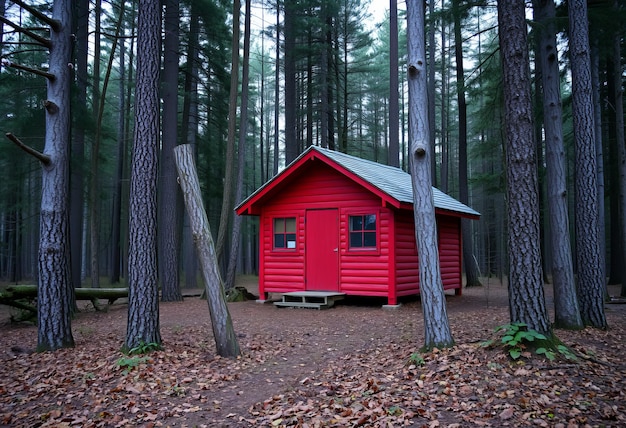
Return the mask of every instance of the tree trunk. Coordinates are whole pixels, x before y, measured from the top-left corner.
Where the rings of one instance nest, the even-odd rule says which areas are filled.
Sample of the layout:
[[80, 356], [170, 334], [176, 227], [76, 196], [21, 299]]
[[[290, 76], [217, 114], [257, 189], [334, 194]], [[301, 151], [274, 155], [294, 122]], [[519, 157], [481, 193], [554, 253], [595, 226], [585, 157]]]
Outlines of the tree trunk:
[[437, 187], [437, 171], [436, 148], [436, 101], [435, 97], [436, 89], [436, 82], [435, 78], [436, 64], [435, 55], [436, 43], [435, 39], [436, 31], [435, 4], [435, 0], [428, 0], [428, 13], [429, 17], [428, 34], [428, 116], [430, 133], [429, 134], [432, 157], [431, 162], [431, 173], [433, 186]]
[[409, 114], [410, 161], [413, 191], [415, 227], [419, 262], [419, 274], [425, 333], [425, 349], [431, 349], [435, 347], [451, 347], [454, 343], [448, 321], [445, 296], [442, 283], [438, 255], [437, 232], [431, 181], [431, 156], [428, 121], [427, 111], [428, 107], [426, 81], [424, 30], [424, 9], [419, 2], [408, 1], [407, 6], [408, 63]]
[[228, 128], [223, 193], [220, 219], [216, 244], [216, 252], [218, 261], [222, 260], [224, 249], [226, 245], [226, 238], [229, 224], [233, 209], [232, 205], [234, 182], [235, 145], [236, 137], [237, 106], [238, 92], [239, 68], [239, 52], [240, 0], [234, 0], [233, 5], [233, 28], [232, 43], [230, 92], [229, 99]]
[[[245, 0], [244, 48], [244, 52], [242, 68], [242, 85], [238, 153], [238, 163], [235, 198], [237, 204], [242, 200], [247, 143], [248, 101], [250, 42], [251, 14], [251, 0]], [[234, 289], [238, 256], [240, 252], [241, 217], [235, 215], [233, 221], [233, 228], [231, 238], [231, 249], [228, 266], [225, 286], [226, 290]]]
[[280, 12], [280, 0], [277, 0], [276, 27], [276, 45], [275, 60], [274, 105], [274, 133], [273, 156], [273, 161], [272, 176], [277, 175], [279, 163], [279, 124], [280, 102]]
[[[90, 171], [90, 180], [88, 197], [89, 205], [89, 225], [90, 271], [91, 287], [95, 288], [99, 287], [99, 273], [100, 269], [99, 265], [100, 227], [100, 211], [99, 158], [101, 129], [97, 127], [102, 125], [97, 121], [91, 152]], [[101, 97], [99, 84], [100, 80], [100, 73], [101, 47], [100, 43], [101, 25], [101, 0], [96, 0], [94, 8], [95, 29], [94, 34], [93, 82], [92, 93], [92, 120], [101, 117], [100, 104]]]
[[[469, 204], [468, 174], [467, 137], [467, 108], [465, 92], [465, 81], [463, 63], [463, 50], [461, 28], [461, 11], [460, 0], [453, 0], [454, 30], [456, 81], [457, 99], [459, 115], [459, 130], [458, 151], [459, 161], [458, 165], [459, 181], [459, 198], [462, 203]], [[465, 269], [467, 287], [481, 286], [476, 265], [474, 261], [473, 246], [473, 241], [471, 231], [470, 219], [461, 219], [463, 264]]]
[[179, 180], [190, 219], [202, 272], [205, 283], [207, 299], [216, 346], [217, 352], [221, 357], [237, 357], [240, 353], [238, 342], [226, 302], [215, 250], [208, 220], [202, 202], [201, 192], [196, 170], [192, 147], [188, 145], [181, 145], [174, 149], [175, 159], [177, 167]]
[[392, 166], [399, 167], [399, 101], [398, 89], [399, 85], [398, 80], [398, 23], [397, 0], [390, 0], [390, 19], [389, 23], [390, 29], [390, 84], [389, 113], [389, 143], [388, 164]]
[[569, 41], [572, 78], [572, 111], [575, 141], [576, 173], [576, 214], [575, 219], [577, 267], [578, 275], [578, 296], [583, 324], [599, 328], [607, 328], [604, 310], [605, 270], [605, 258], [601, 251], [599, 228], [597, 165], [593, 120], [594, 116], [592, 96], [588, 28], [587, 3], [583, 0], [571, 0], [568, 9], [570, 28]]
[[284, 83], [285, 131], [285, 161], [287, 165], [296, 158], [298, 154], [297, 139], [297, 115], [296, 68], [296, 60], [295, 56], [296, 44], [296, 31], [295, 27], [296, 11], [297, 4], [292, 1], [284, 1]]
[[72, 38], [71, 31], [71, 0], [55, 0], [53, 7], [53, 18], [60, 23], [60, 29], [50, 29], [50, 39], [52, 47], [49, 59], [49, 72], [56, 77], [47, 81], [47, 99], [44, 103], [46, 114], [46, 132], [44, 153], [50, 157], [51, 163], [42, 168], [42, 192], [40, 222], [40, 237], [38, 261], [39, 272], [38, 287], [38, 351], [45, 351], [74, 346], [74, 341], [71, 329], [71, 313], [74, 306], [69, 262], [68, 183], [70, 114], [70, 71]]
[[566, 164], [562, 127], [562, 111], [558, 57], [556, 37], [554, 0], [533, 0], [534, 19], [539, 24], [538, 59], [541, 63], [542, 79], [544, 122], [546, 151], [547, 197], [549, 213], [551, 246], [552, 250], [552, 279], [554, 291], [555, 328], [578, 329], [583, 328], [577, 299], [569, 234]]
[[183, 301], [179, 281], [179, 236], [180, 232], [179, 221], [179, 207], [181, 203], [176, 180], [176, 169], [173, 154], [173, 150], [178, 141], [178, 75], [179, 57], [178, 53], [179, 45], [179, 0], [166, 0], [164, 27], [165, 31], [162, 94], [163, 101], [162, 110], [162, 143], [160, 163], [160, 191], [158, 200], [159, 212], [159, 225], [158, 229], [159, 249], [159, 278], [161, 286], [161, 301]]
[[[198, 97], [197, 93], [198, 83], [198, 70], [197, 63], [199, 59], [198, 47], [199, 31], [199, 18], [196, 8], [195, 3], [192, 2], [189, 29], [187, 57], [187, 66], [185, 80], [185, 97], [183, 107], [183, 113], [182, 117], [183, 129], [182, 135], [186, 139], [186, 143], [192, 146], [195, 160], [197, 154], [197, 148], [196, 143], [198, 128]], [[184, 219], [183, 232], [183, 260], [184, 264], [185, 284], [186, 288], [197, 288], [197, 259], [195, 252], [191, 227], [188, 215], [183, 214]]]
[[503, 86], [505, 113], [508, 221], [509, 227], [508, 245], [509, 253], [509, 298], [511, 322], [524, 322], [530, 328], [551, 337], [551, 329], [546, 308], [543, 287], [539, 235], [539, 218], [536, 153], [533, 135], [531, 85], [525, 15], [525, 5], [523, 0], [498, 0], [499, 37], [503, 71]]
[[159, 321], [157, 264], [157, 215], [156, 192], [158, 181], [159, 113], [159, 54], [161, 38], [160, 0], [140, 0], [138, 10], [138, 41], [137, 64], [135, 103], [134, 143], [131, 167], [131, 181], [129, 211], [129, 294], [127, 332], [124, 348], [127, 352], [143, 343], [161, 345]]
[[76, 12], [76, 27], [75, 32], [77, 42], [75, 46], [76, 81], [74, 104], [73, 108], [74, 118], [74, 127], [71, 147], [70, 180], [70, 234], [71, 274], [73, 287], [78, 289], [82, 285], [82, 271], [83, 219], [85, 215], [84, 206], [84, 192], [85, 132], [87, 124], [87, 103], [88, 57], [89, 11], [89, 1], [79, 1], [75, 4]]
[[127, 113], [125, 100], [126, 68], [125, 41], [120, 39], [119, 76], [119, 89], [117, 135], [117, 153], [112, 215], [111, 236], [111, 268], [110, 283], [115, 284], [120, 282], [120, 277], [122, 258], [121, 220], [122, 214], [122, 187], [127, 148], [126, 140], [125, 117]]

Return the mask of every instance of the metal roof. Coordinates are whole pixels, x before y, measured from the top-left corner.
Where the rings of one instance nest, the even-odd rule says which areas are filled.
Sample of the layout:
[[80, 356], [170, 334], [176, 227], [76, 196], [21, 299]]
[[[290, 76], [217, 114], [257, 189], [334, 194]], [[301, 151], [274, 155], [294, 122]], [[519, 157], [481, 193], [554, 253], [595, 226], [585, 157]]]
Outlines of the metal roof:
[[[413, 198], [411, 176], [400, 168], [385, 165], [372, 161], [315, 146], [311, 146], [305, 153], [311, 150], [315, 150], [323, 154], [335, 162], [367, 182], [400, 202], [413, 204]], [[480, 216], [480, 213], [434, 187], [433, 188], [433, 197], [435, 208], [459, 212], [476, 216]]]
[[[235, 208], [237, 211], [263, 197], [267, 191], [291, 173], [291, 167], [306, 157], [311, 157], [313, 151], [340, 167], [353, 174], [361, 180], [401, 204], [413, 204], [413, 194], [411, 176], [399, 168], [389, 166], [343, 153], [315, 146], [310, 146], [282, 171], [250, 195]], [[473, 217], [479, 217], [480, 213], [437, 189], [433, 186], [433, 200], [435, 208], [467, 215]]]

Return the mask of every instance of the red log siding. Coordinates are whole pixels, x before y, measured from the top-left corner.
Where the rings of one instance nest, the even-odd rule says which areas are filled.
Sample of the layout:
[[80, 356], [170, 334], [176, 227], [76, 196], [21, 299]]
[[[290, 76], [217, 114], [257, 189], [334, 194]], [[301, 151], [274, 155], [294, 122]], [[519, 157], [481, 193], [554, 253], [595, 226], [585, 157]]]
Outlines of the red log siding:
[[419, 291], [419, 284], [418, 257], [417, 253], [415, 233], [413, 211], [400, 211], [396, 213], [395, 229], [396, 237], [396, 257], [395, 264], [397, 288], [397, 292], [398, 296], [417, 294]]
[[[260, 272], [260, 293], [279, 293], [306, 289], [305, 278], [305, 222], [307, 210], [335, 208], [339, 209], [339, 229], [340, 233], [339, 252], [339, 275], [340, 291], [347, 294], [387, 296], [389, 284], [389, 250], [388, 245], [391, 210], [381, 207], [380, 199], [333, 169], [325, 165], [315, 164], [315, 171], [309, 170], [264, 206], [260, 225], [262, 241], [260, 245], [263, 262]], [[378, 225], [378, 247], [375, 251], [367, 250], [350, 250], [348, 239], [349, 215], [377, 213]], [[272, 220], [277, 217], [292, 217], [297, 216], [297, 238], [296, 251], [273, 251]]]
[[439, 251], [441, 275], [444, 289], [460, 289], [462, 285], [462, 280], [461, 276], [462, 268], [461, 264], [462, 258], [461, 233], [460, 228], [460, 218], [454, 217], [447, 217], [437, 216], [439, 235]]
[[[413, 213], [404, 211], [396, 213], [396, 257], [395, 264], [397, 283], [397, 296], [415, 294], [419, 292], [419, 281], [418, 260], [415, 236]], [[462, 285], [461, 272], [461, 249], [460, 218], [437, 215], [439, 247], [440, 270], [444, 289], [460, 289]]]

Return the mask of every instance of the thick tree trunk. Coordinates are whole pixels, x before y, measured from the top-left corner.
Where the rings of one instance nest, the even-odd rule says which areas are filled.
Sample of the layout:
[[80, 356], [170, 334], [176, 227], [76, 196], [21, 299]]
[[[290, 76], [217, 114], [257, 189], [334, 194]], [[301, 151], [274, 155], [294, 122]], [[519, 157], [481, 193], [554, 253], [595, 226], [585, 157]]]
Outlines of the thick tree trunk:
[[577, 299], [569, 234], [569, 230], [565, 151], [563, 140], [559, 67], [556, 41], [555, 16], [555, 7], [554, 0], [533, 0], [533, 7], [535, 18], [539, 25], [539, 45], [537, 50], [542, 72], [543, 103], [546, 150], [547, 198], [549, 213], [552, 256], [552, 277], [554, 292], [555, 324], [556, 328], [579, 329], [583, 326]]
[[202, 202], [201, 192], [196, 170], [192, 147], [188, 145], [178, 145], [174, 151], [180, 185], [183, 193], [188, 215], [189, 215], [205, 285], [207, 298], [217, 353], [224, 357], [237, 357], [240, 353], [238, 341], [235, 333], [225, 297], [224, 290], [209, 224]]
[[178, 102], [179, 32], [179, 0], [166, 0], [165, 21], [164, 64], [163, 68], [162, 91], [163, 102], [162, 109], [162, 143], [160, 163], [160, 180], [158, 205], [159, 209], [159, 226], [158, 230], [159, 248], [159, 278], [161, 286], [161, 301], [179, 301], [183, 299], [180, 289], [179, 278], [179, 237], [180, 233], [179, 216], [180, 196], [176, 179], [176, 169], [173, 154], [173, 150], [178, 142]]
[[42, 193], [40, 223], [40, 237], [38, 261], [39, 272], [38, 287], [38, 351], [45, 351], [74, 346], [74, 342], [71, 329], [71, 312], [74, 304], [70, 274], [69, 255], [68, 171], [69, 161], [70, 101], [70, 71], [72, 38], [71, 31], [71, 0], [55, 0], [53, 7], [53, 18], [60, 23], [60, 29], [50, 31], [51, 49], [49, 61], [49, 72], [54, 75], [55, 79], [48, 79], [47, 98], [44, 104], [46, 112], [46, 132], [44, 153], [50, 157], [51, 163], [42, 167]]
[[605, 258], [601, 251], [599, 228], [597, 165], [593, 120], [594, 116], [591, 85], [590, 50], [588, 31], [587, 2], [583, 0], [574, 0], [569, 3], [568, 9], [570, 25], [569, 41], [572, 76], [572, 111], [575, 141], [576, 181], [576, 214], [575, 219], [577, 268], [578, 276], [578, 296], [583, 324], [601, 328], [607, 328], [604, 310], [605, 270]]
[[124, 349], [128, 351], [143, 343], [161, 345], [159, 319], [157, 263], [157, 214], [156, 193], [158, 178], [159, 112], [159, 61], [161, 17], [159, 0], [140, 0], [138, 14], [138, 46], [143, 47], [137, 51], [137, 63], [134, 136], [134, 143], [131, 167], [131, 179], [129, 217], [129, 301], [126, 339]]
[[533, 130], [532, 114], [531, 85], [525, 15], [525, 5], [523, 0], [498, 0], [499, 39], [503, 69], [503, 85], [505, 112], [508, 217], [509, 231], [508, 241], [509, 259], [509, 297], [511, 322], [524, 322], [531, 328], [550, 337], [552, 333], [545, 302], [543, 284], [539, 237], [539, 217], [536, 154]]
[[426, 65], [424, 35], [424, 10], [420, 2], [408, 1], [407, 6], [408, 61], [408, 85], [410, 102], [409, 107], [410, 168], [412, 177], [414, 208], [414, 215], [419, 265], [420, 292], [421, 296], [425, 331], [425, 349], [431, 349], [435, 347], [451, 347], [454, 343], [448, 321], [445, 296], [441, 278], [438, 253], [436, 224], [431, 181], [431, 156], [428, 121], [427, 111], [428, 107], [426, 81]]

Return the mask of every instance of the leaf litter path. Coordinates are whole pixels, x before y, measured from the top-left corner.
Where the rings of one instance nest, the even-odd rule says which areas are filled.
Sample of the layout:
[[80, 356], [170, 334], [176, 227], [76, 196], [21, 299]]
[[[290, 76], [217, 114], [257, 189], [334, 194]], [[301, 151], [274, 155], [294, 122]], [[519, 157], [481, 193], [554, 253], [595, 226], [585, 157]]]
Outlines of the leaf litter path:
[[244, 355], [237, 360], [216, 357], [206, 301], [191, 296], [181, 303], [161, 303], [160, 318], [164, 349], [142, 357], [124, 357], [119, 351], [124, 340], [127, 307], [124, 303], [112, 305], [107, 313], [95, 312], [86, 305], [72, 323], [76, 348], [43, 354], [30, 353], [36, 346], [36, 328], [30, 325], [9, 325], [7, 308], [0, 310], [0, 427], [66, 426], [95, 427], [244, 427], [248, 426], [341, 427], [395, 427], [550, 426], [626, 426], [626, 372], [624, 336], [626, 325], [626, 305], [607, 305], [608, 331], [556, 332], [560, 339], [582, 357], [577, 361], [549, 361], [535, 357], [512, 363], [501, 350], [481, 347], [480, 342], [492, 337], [493, 328], [508, 322], [506, 287], [485, 279], [485, 287], [465, 289], [463, 296], [447, 296], [448, 312], [456, 346], [422, 355], [423, 364], [418, 364], [417, 351], [423, 343], [423, 326], [420, 300], [407, 301], [396, 311], [381, 310], [382, 300], [352, 300], [325, 311], [278, 308], [249, 301], [230, 304], [231, 313]]

